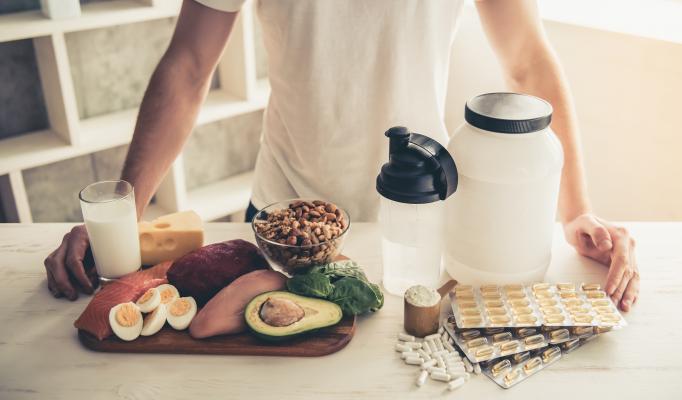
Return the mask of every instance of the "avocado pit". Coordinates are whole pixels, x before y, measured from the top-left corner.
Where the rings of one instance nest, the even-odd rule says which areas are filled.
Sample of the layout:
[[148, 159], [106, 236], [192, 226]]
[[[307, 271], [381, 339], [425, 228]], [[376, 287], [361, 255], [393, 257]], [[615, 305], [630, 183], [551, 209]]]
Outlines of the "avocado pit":
[[269, 297], [262, 305], [260, 311], [260, 317], [264, 323], [271, 326], [278, 327], [288, 326], [300, 320], [305, 316], [305, 312], [302, 307], [295, 302], [289, 299], [274, 297]]

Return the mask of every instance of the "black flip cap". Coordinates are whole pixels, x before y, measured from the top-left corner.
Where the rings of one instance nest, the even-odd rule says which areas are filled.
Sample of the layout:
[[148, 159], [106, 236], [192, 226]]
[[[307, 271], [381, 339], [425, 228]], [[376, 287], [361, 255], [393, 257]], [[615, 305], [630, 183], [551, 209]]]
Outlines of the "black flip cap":
[[409, 132], [406, 127], [393, 127], [384, 133], [390, 139], [389, 148], [389, 162], [383, 165], [377, 178], [376, 185], [377, 190], [383, 197], [402, 203], [421, 204], [444, 200], [456, 191], [458, 179], [457, 170], [454, 160], [446, 149], [436, 141], [424, 135]]

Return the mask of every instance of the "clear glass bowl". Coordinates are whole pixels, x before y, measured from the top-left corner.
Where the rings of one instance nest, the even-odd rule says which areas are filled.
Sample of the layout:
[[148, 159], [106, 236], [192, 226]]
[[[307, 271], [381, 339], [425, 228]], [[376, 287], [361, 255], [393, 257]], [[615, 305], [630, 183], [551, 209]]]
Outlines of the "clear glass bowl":
[[[256, 225], [267, 223], [267, 217], [272, 211], [288, 208], [290, 204], [300, 202], [312, 204], [313, 200], [301, 199], [292, 199], [269, 205], [258, 211], [251, 222], [257, 244], [273, 268], [290, 276], [299, 271], [305, 270], [312, 266], [324, 264], [331, 262], [339, 256], [343, 247], [350, 225], [349, 216], [345, 210], [338, 208], [340, 214], [346, 222], [345, 226], [336, 238], [320, 240], [317, 234], [315, 240], [319, 243], [301, 244], [299, 239], [297, 244], [280, 243], [279, 240], [287, 238], [271, 237], [273, 232], [260, 234]], [[308, 237], [315, 234], [315, 226], [311, 222], [309, 227], [299, 225], [300, 230], [307, 233]]]

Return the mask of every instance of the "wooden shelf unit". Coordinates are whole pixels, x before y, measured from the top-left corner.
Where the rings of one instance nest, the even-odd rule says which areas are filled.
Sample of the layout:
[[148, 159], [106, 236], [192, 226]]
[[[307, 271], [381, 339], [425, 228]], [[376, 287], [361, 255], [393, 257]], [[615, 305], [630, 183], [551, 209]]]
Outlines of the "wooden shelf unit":
[[[39, 10], [0, 15], [0, 42], [28, 39], [33, 40], [50, 125], [49, 129], [24, 134], [0, 140], [0, 198], [8, 222], [33, 222], [22, 176], [24, 170], [124, 145], [131, 141], [138, 109], [130, 109], [85, 119], [79, 118], [67, 49], [64, 38], [65, 33], [167, 18], [177, 15], [182, 0], [115, 0], [83, 4], [81, 17], [54, 21], [43, 16]], [[221, 87], [210, 92], [200, 111], [196, 124], [198, 126], [264, 109], [269, 96], [267, 80], [256, 79], [254, 40], [253, 5], [249, 2], [242, 8], [223, 57], [217, 68]], [[156, 194], [156, 204], [150, 206], [144, 217], [154, 217], [164, 213], [193, 208], [206, 220], [216, 219], [239, 211], [246, 207], [251, 185], [252, 171], [186, 192], [182, 154], [180, 155], [165, 178]]]

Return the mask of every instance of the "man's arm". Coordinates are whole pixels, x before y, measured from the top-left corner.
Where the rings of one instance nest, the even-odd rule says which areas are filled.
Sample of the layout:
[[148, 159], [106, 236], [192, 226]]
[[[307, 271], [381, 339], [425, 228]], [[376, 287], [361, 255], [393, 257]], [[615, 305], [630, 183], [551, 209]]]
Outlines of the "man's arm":
[[171, 43], [152, 76], [141, 105], [135, 130], [122, 173], [122, 179], [132, 183], [135, 189], [138, 217], [141, 215], [170, 166], [182, 149], [193, 128], [199, 110], [208, 92], [212, 74], [224, 49], [238, 13], [220, 12], [204, 6], [192, 0], [185, 0], [182, 7]]
[[636, 299], [639, 291], [639, 278], [634, 251], [634, 241], [625, 229], [614, 225], [591, 214], [584, 175], [577, 120], [569, 88], [559, 62], [546, 37], [534, 0], [477, 0], [476, 5], [485, 32], [499, 60], [507, 82], [511, 90], [534, 95], [549, 101], [554, 109], [552, 128], [561, 142], [564, 153], [564, 164], [562, 172], [558, 211], [568, 241], [583, 255], [593, 258], [610, 267], [607, 279], [606, 290], [620, 307], [627, 311]]
[[[191, 0], [185, 0], [182, 7], [170, 45], [153, 74], [143, 99], [133, 137], [122, 174], [122, 179], [129, 181], [135, 188], [137, 212], [140, 216], [172, 163], [181, 150], [194, 125], [200, 106], [207, 94], [211, 76], [226, 44], [237, 14], [216, 11]], [[78, 296], [78, 290], [92, 294], [98, 282], [94, 269], [87, 270], [83, 263], [89, 242], [85, 225], [78, 225], [65, 235], [60, 246], [45, 259], [48, 288], [55, 297], [65, 297], [74, 301]]]

